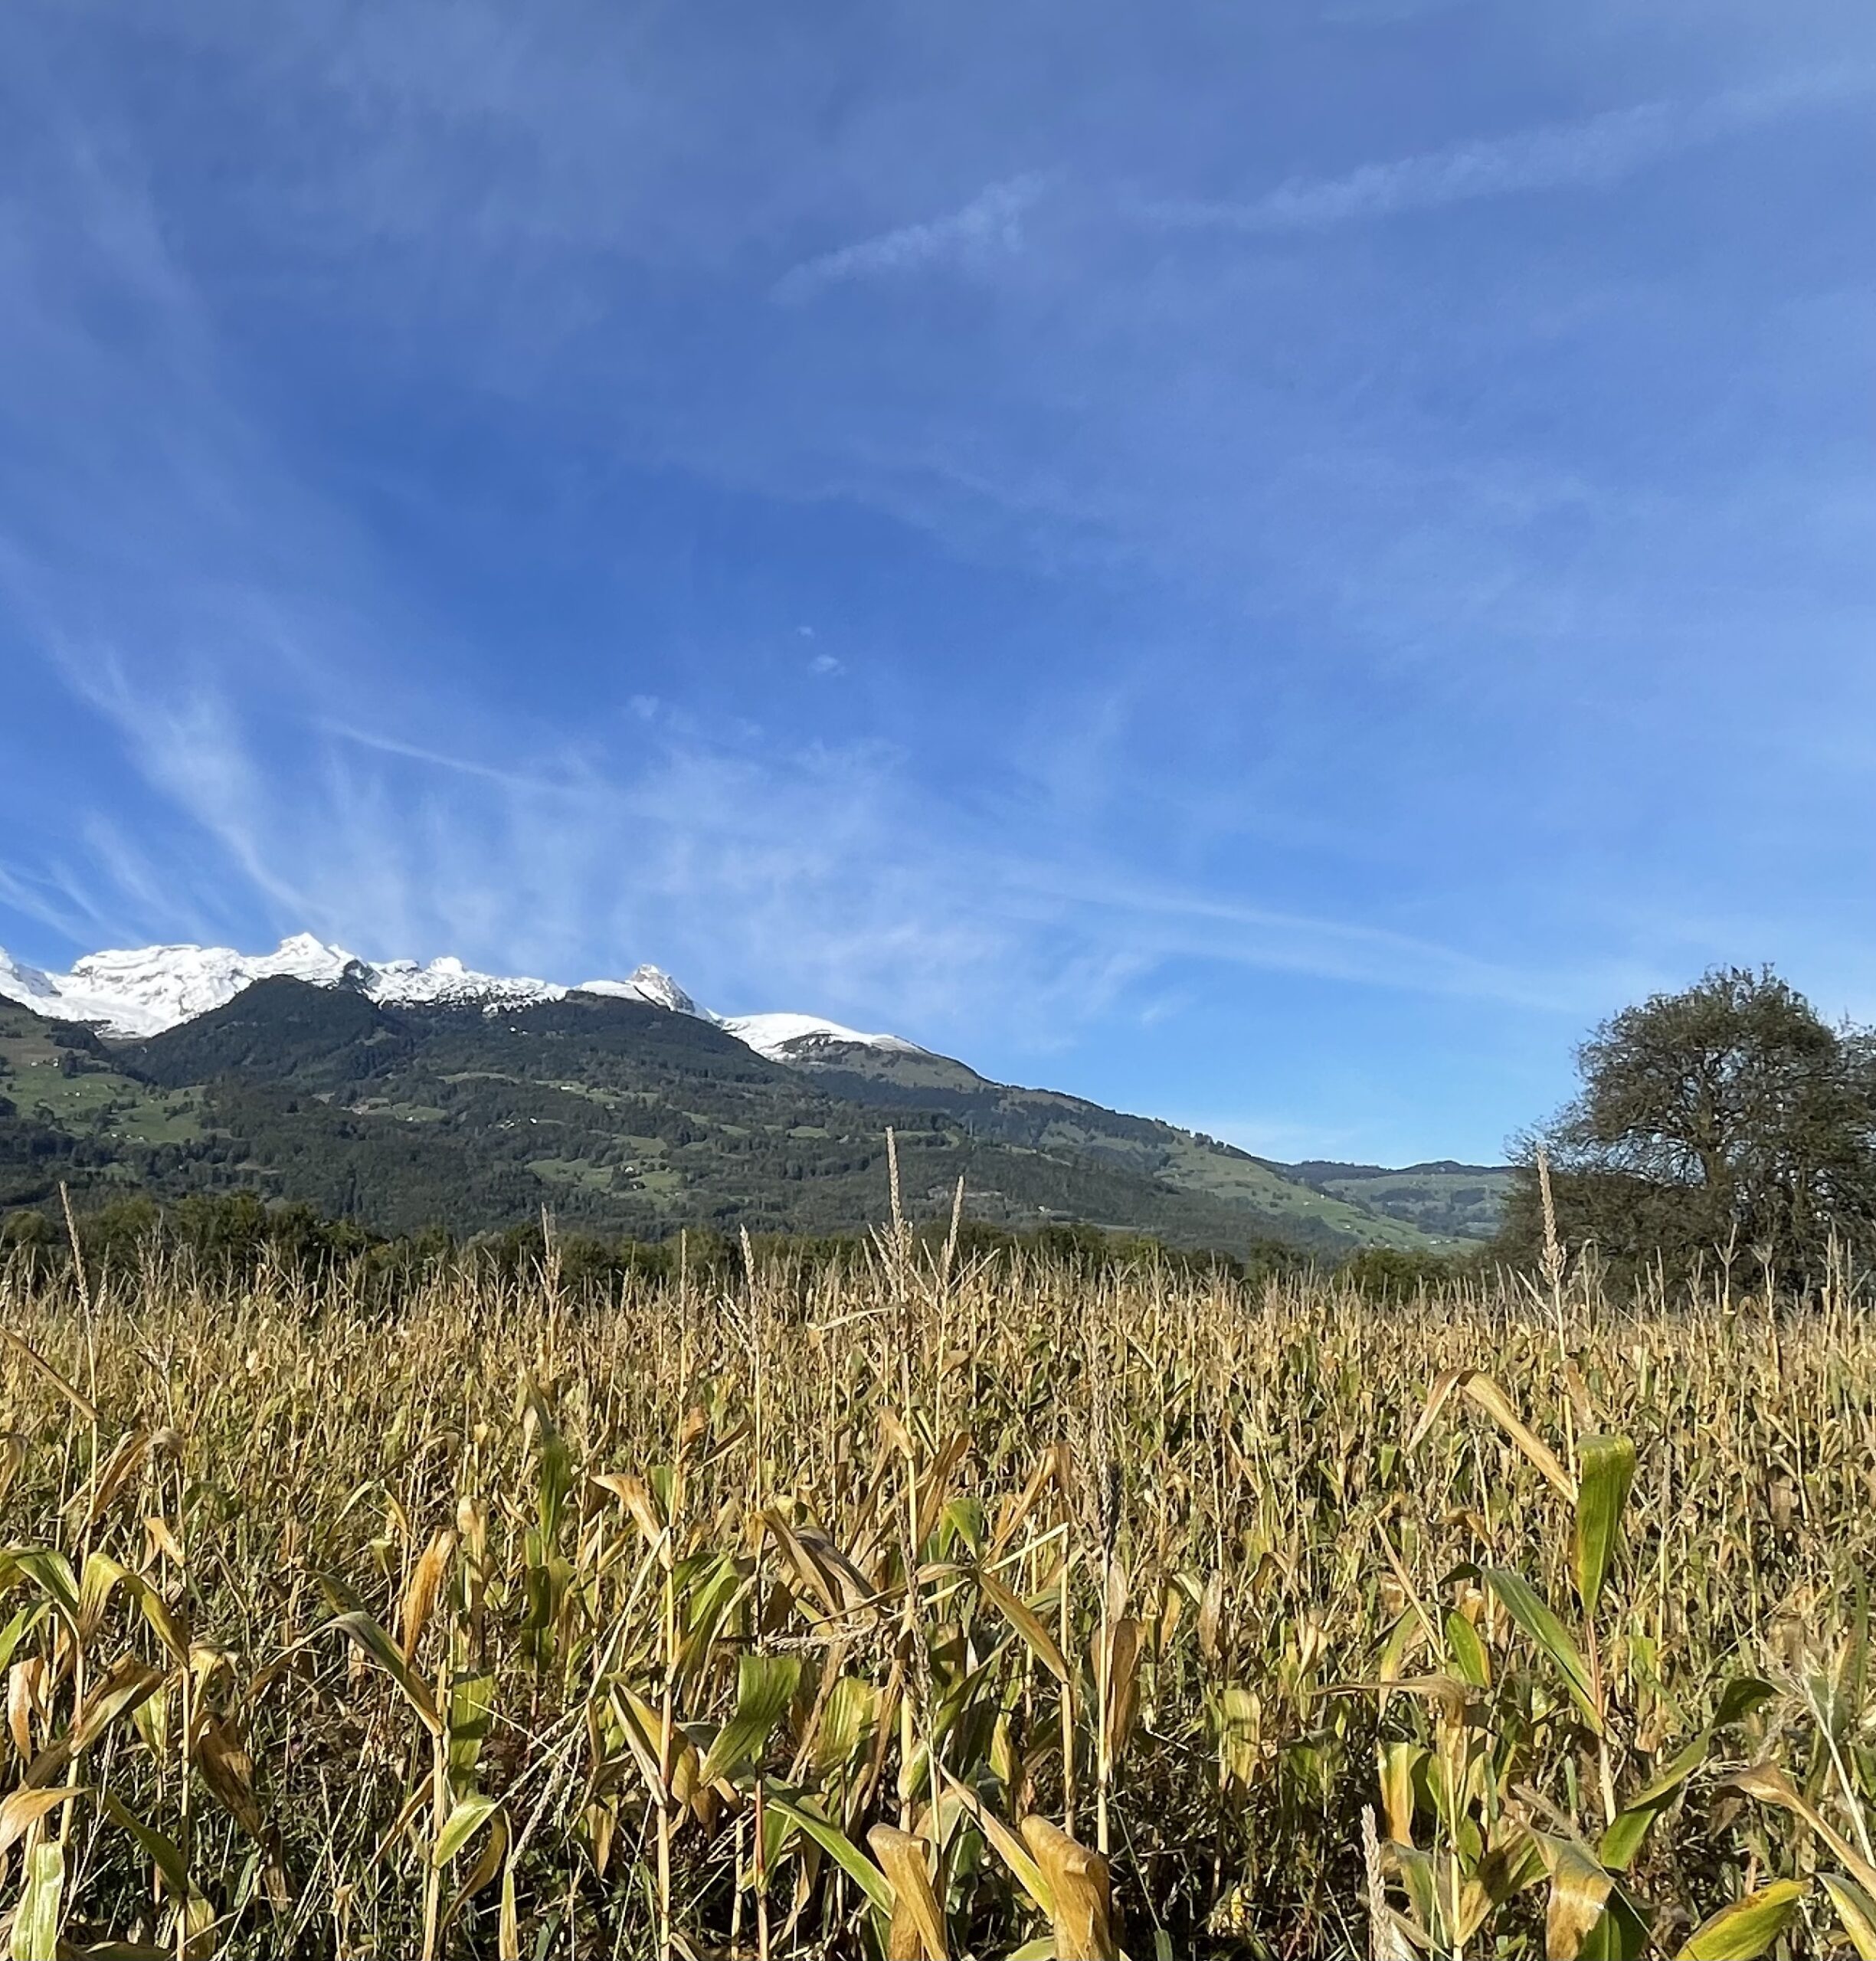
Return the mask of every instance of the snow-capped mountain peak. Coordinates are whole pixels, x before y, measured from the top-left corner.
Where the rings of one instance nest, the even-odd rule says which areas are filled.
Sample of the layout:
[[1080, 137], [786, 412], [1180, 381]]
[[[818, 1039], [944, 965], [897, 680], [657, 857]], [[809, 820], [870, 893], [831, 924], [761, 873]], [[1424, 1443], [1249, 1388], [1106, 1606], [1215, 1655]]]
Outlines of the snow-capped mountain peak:
[[624, 980], [601, 979], [581, 983], [575, 991], [615, 997], [633, 998], [676, 1013], [708, 1020], [718, 1019], [701, 1009], [692, 997], [667, 974], [654, 965], [641, 964]]
[[82, 957], [64, 975], [25, 970], [28, 981], [24, 991], [8, 985], [9, 978], [21, 971], [10, 961], [0, 969], [0, 992], [50, 1017], [97, 1023], [114, 1035], [149, 1036], [221, 1005], [257, 980], [281, 974], [322, 985], [336, 985], [360, 964], [348, 952], [303, 935], [283, 941], [272, 954], [245, 956], [231, 949], [188, 944], [103, 951]]
[[561, 998], [567, 990], [553, 984], [533, 978], [493, 976], [470, 968], [455, 956], [442, 956], [424, 965], [406, 958], [365, 967], [362, 989], [373, 1000], [388, 1004], [515, 1006]]
[[452, 957], [422, 965], [408, 959], [376, 965], [304, 932], [284, 939], [272, 953], [254, 957], [225, 948], [182, 944], [101, 951], [82, 957], [64, 974], [43, 973], [0, 955], [0, 997], [11, 999], [51, 1018], [87, 1022], [113, 1036], [147, 1038], [224, 1004], [257, 980], [283, 976], [321, 987], [353, 986], [375, 1000], [388, 1003], [486, 1002], [496, 1005], [558, 997], [564, 990], [535, 980], [508, 979], [474, 973]]
[[626, 980], [594, 979], [574, 989], [540, 979], [486, 974], [447, 954], [422, 964], [408, 958], [373, 963], [307, 932], [287, 937], [270, 954], [244, 955], [231, 948], [185, 944], [100, 951], [83, 956], [66, 974], [48, 973], [14, 960], [0, 948], [0, 996], [49, 1018], [89, 1023], [108, 1036], [137, 1039], [152, 1036], [224, 1005], [257, 980], [283, 976], [321, 987], [349, 987], [387, 1006], [481, 1006], [489, 1011], [563, 999], [571, 991], [627, 999], [714, 1023], [771, 1060], [800, 1059], [807, 1049], [826, 1043], [848, 1043], [918, 1053], [917, 1045], [894, 1036], [866, 1034], [821, 1018], [791, 1013], [724, 1017], [702, 1007], [670, 975], [652, 964], [640, 965]]
[[783, 1061], [799, 1059], [800, 1045], [850, 1044], [909, 1053], [922, 1053], [918, 1044], [890, 1034], [862, 1033], [824, 1019], [799, 1013], [774, 1013], [719, 1019], [722, 1027], [768, 1059]]
[[18, 961], [0, 948], [0, 997], [23, 1001], [51, 996], [54, 992], [50, 977], [41, 971]]

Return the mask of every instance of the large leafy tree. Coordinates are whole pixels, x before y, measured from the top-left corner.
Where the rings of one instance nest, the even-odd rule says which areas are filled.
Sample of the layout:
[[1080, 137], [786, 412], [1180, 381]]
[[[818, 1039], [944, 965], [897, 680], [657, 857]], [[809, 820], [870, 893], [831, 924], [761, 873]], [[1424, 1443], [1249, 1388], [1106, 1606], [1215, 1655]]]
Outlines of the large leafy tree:
[[1684, 992], [1658, 994], [1616, 1015], [1596, 1030], [1579, 1050], [1581, 1092], [1550, 1124], [1521, 1141], [1521, 1176], [1508, 1213], [1507, 1250], [1529, 1252], [1541, 1233], [1534, 1161], [1540, 1145], [1548, 1149], [1563, 1236], [1576, 1244], [1593, 1240], [1612, 1259], [1628, 1262], [1661, 1256], [1675, 1267], [1727, 1248], [1769, 1259], [1782, 1274], [1800, 1285], [1820, 1275], [1833, 1233], [1847, 1244], [1876, 1245], [1876, 1038], [1871, 1031], [1826, 1023], [1805, 998], [1768, 969], [1717, 968]]

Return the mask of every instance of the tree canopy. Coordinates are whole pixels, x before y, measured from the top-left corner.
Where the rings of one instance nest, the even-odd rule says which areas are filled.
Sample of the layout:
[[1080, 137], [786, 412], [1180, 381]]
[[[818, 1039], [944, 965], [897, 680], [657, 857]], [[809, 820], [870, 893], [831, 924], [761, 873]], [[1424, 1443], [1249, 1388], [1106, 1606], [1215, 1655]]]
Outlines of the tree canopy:
[[1516, 1255], [1533, 1251], [1542, 1233], [1535, 1161], [1541, 1147], [1551, 1161], [1560, 1228], [1571, 1244], [1594, 1243], [1607, 1259], [1627, 1264], [1658, 1257], [1675, 1269], [1717, 1255], [1755, 1255], [1799, 1285], [1820, 1277], [1832, 1240], [1876, 1251], [1876, 1033], [1825, 1023], [1806, 998], [1769, 969], [1723, 967], [1680, 993], [1658, 994], [1602, 1023], [1578, 1051], [1581, 1092], [1551, 1122], [1520, 1141], [1520, 1176], [1508, 1208], [1504, 1248]]

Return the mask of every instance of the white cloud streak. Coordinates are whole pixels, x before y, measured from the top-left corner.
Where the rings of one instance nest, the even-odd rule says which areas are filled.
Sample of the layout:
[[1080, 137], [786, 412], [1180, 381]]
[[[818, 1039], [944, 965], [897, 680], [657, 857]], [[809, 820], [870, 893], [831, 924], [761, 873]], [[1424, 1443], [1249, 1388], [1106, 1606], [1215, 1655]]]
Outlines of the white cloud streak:
[[1027, 173], [990, 185], [961, 208], [940, 218], [895, 228], [804, 261], [785, 273], [772, 290], [775, 300], [798, 304], [830, 286], [850, 283], [904, 277], [948, 263], [975, 270], [1018, 254], [1023, 244], [1023, 219], [1052, 185], [1047, 173]]
[[72, 859], [32, 879], [0, 870], [0, 897], [87, 946], [127, 936], [240, 938], [257, 910], [277, 933], [308, 929], [378, 958], [456, 952], [474, 964], [574, 980], [653, 959], [724, 1010], [797, 1007], [872, 1017], [918, 1038], [967, 1051], [990, 1039], [1041, 1050], [1061, 1045], [1184, 960], [1570, 1012], [1611, 995], [1607, 974], [1534, 974], [1382, 927], [1216, 900], [1131, 876], [1125, 868], [1053, 859], [1046, 836], [1015, 853], [995, 830], [981, 835], [908, 787], [902, 756], [882, 745], [713, 747], [670, 730], [647, 732], [630, 755], [558, 755], [509, 768], [309, 715], [295, 731], [260, 726], [228, 699], [196, 689], [174, 698], [107, 663], [74, 688], [113, 728], [139, 777], [169, 812], [133, 838], [96, 819]]
[[1611, 110], [1576, 122], [1543, 126], [1360, 167], [1337, 177], [1292, 177], [1260, 197], [1239, 202], [1157, 202], [1143, 207], [1148, 220], [1165, 228], [1262, 234], [1308, 232], [1478, 200], [1550, 189], [1605, 188], [1674, 155], [1755, 129], [1795, 112], [1865, 97], [1876, 88], [1876, 74], [1859, 70], [1832, 70], [1794, 76], [1764, 87], [1733, 90], [1698, 102], [1654, 101]]

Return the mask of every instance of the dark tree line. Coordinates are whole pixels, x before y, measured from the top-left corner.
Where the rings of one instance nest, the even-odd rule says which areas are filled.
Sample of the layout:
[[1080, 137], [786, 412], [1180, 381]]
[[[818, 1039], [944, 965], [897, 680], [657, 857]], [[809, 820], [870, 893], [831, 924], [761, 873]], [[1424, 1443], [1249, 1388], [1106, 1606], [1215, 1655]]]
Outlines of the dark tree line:
[[[388, 1301], [451, 1269], [486, 1279], [529, 1280], [552, 1265], [562, 1285], [578, 1297], [606, 1296], [634, 1280], [676, 1281], [683, 1272], [704, 1286], [735, 1284], [744, 1273], [743, 1235], [694, 1228], [655, 1242], [598, 1235], [539, 1223], [458, 1237], [439, 1226], [406, 1235], [383, 1235], [303, 1203], [275, 1201], [247, 1190], [191, 1195], [166, 1205], [142, 1195], [77, 1209], [75, 1222], [80, 1253], [93, 1281], [131, 1280], [156, 1267], [223, 1284], [247, 1285], [267, 1271], [312, 1282], [342, 1278], [368, 1297]], [[1259, 1242], [1243, 1255], [1174, 1248], [1145, 1236], [1105, 1233], [1089, 1225], [1053, 1224], [1017, 1233], [976, 1219], [963, 1221], [954, 1252], [963, 1262], [1039, 1257], [1094, 1278], [1147, 1265], [1253, 1282], [1309, 1268], [1308, 1255], [1278, 1242]], [[759, 1265], [807, 1276], [830, 1268], [858, 1267], [876, 1254], [867, 1235], [752, 1234], [748, 1243]], [[42, 1274], [69, 1266], [71, 1241], [60, 1207], [20, 1207], [0, 1215], [0, 1263]], [[935, 1252], [950, 1229], [942, 1219], [922, 1222], [913, 1232], [925, 1253]]]

